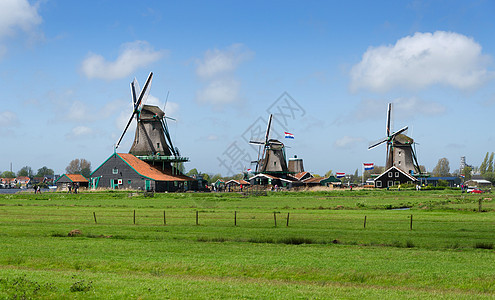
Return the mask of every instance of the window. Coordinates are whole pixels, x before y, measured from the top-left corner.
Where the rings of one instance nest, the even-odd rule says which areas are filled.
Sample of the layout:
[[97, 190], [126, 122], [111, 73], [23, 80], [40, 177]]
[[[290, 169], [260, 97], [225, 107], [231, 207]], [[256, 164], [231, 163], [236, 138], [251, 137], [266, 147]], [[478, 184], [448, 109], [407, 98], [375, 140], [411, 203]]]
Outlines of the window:
[[399, 177], [399, 172], [395, 172], [395, 177]]
[[388, 177], [391, 177], [389, 178], [393, 177], [393, 173], [391, 172], [389, 172], [388, 175]]
[[398, 165], [401, 165], [401, 161], [398, 161]]
[[128, 180], [128, 181], [129, 186], [132, 182], [132, 180]]
[[160, 143], [157, 143], [157, 149], [161, 148], [160, 147]]
[[116, 168], [115, 167], [112, 171], [113, 174], [118, 174], [118, 169]]
[[390, 179], [387, 183], [388, 188], [389, 187], [393, 186], [393, 183], [395, 183], [391, 180]]
[[376, 187], [382, 187], [382, 182], [380, 181], [376, 181], [375, 183]]
[[401, 156], [401, 151], [398, 151], [398, 156]]

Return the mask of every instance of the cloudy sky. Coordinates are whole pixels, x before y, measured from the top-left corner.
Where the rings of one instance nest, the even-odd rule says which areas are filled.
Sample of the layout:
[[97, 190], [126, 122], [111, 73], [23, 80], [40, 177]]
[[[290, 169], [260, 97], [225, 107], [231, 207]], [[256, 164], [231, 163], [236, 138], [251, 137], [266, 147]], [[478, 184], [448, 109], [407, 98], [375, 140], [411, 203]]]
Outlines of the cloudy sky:
[[[328, 171], [353, 173], [364, 161], [385, 165], [385, 146], [367, 151], [368, 144], [385, 136], [386, 103], [393, 102], [394, 129], [409, 126], [408, 135], [415, 139], [419, 162], [431, 171], [442, 156], [449, 159], [452, 171], [458, 168], [460, 157], [465, 155], [468, 164], [479, 165], [487, 151], [495, 151], [495, 135], [493, 118], [495, 110], [495, 18], [495, 1], [146, 1], [122, 1], [2, 0], [0, 4], [0, 141], [0, 171], [30, 166], [35, 170], [45, 165], [61, 174], [73, 158], [86, 158], [96, 168], [113, 153], [114, 147], [131, 113], [129, 83], [135, 78], [143, 85], [149, 72], [155, 72], [148, 103], [158, 105], [178, 121], [168, 121], [172, 137], [181, 154], [190, 158], [185, 168], [226, 175], [250, 167], [249, 161], [257, 158], [257, 149], [246, 143], [250, 139], [258, 139], [265, 129], [269, 113], [274, 113], [273, 137], [280, 137], [285, 130], [294, 134], [295, 140], [283, 140], [287, 146], [287, 155], [303, 157], [306, 170], [322, 174]], [[117, 151], [127, 153], [134, 137], [132, 126]]]

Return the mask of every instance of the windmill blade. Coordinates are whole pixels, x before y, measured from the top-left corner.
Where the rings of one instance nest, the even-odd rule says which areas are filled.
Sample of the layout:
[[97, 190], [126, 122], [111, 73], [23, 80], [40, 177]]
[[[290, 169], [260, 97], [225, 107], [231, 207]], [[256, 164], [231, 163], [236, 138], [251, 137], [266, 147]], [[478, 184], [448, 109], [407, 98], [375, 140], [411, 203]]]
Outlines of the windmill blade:
[[166, 112], [166, 106], [167, 104], [170, 91], [167, 92], [166, 100], [164, 106], [163, 111]]
[[387, 136], [389, 137], [391, 134], [392, 129], [391, 126], [392, 115], [391, 117], [392, 111], [392, 103], [390, 103], [388, 104], [387, 115], [386, 132]]
[[174, 121], [178, 121], [174, 118], [168, 117], [169, 116], [164, 116], [165, 119], [168, 119]]
[[120, 143], [124, 136], [134, 117], [137, 112], [138, 111], [134, 110], [124, 130], [115, 147], [116, 149], [118, 148]]
[[140, 111], [146, 102], [147, 99], [149, 94], [151, 82], [152, 82], [153, 72], [150, 72], [150, 73], [147, 79], [143, 88], [140, 93], [137, 103], [138, 108], [139, 106], [139, 111]]
[[262, 141], [249, 141], [249, 144], [258, 145], [263, 145], [266, 144]]
[[375, 142], [370, 143], [369, 148], [368, 146], [368, 150], [370, 150], [388, 141], [390, 139], [387, 137], [384, 138]]
[[165, 120], [163, 119], [161, 119], [162, 129], [163, 127], [164, 134], [168, 142], [167, 146], [169, 149], [172, 155], [177, 157], [178, 156], [178, 150], [177, 148], [173, 146], [170, 136], [167, 124]]
[[408, 126], [406, 126], [402, 128], [396, 132], [395, 132], [390, 135], [392, 137], [400, 134], [407, 131], [408, 130]]
[[140, 88], [136, 78], [134, 78], [130, 85], [131, 89], [131, 97], [133, 105], [134, 111], [137, 107], [136, 104], [138, 96], [137, 93], [137, 91], [140, 91]]
[[268, 143], [269, 138], [269, 134], [271, 126], [272, 119], [273, 115], [271, 113], [268, 121], [268, 122], [265, 138], [265, 144]]

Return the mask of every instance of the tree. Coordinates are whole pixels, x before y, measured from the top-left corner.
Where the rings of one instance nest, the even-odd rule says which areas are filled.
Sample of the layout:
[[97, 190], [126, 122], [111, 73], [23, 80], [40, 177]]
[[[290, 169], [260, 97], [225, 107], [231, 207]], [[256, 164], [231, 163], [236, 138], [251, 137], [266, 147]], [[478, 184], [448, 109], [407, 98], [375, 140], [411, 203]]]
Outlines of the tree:
[[37, 177], [43, 177], [47, 175], [54, 175], [54, 171], [53, 170], [48, 168], [45, 166], [41, 167], [43, 168], [38, 169], [36, 176]]
[[494, 172], [494, 164], [493, 166], [494, 160], [494, 153], [493, 151], [490, 155], [487, 166], [486, 172], [490, 172], [490, 173]]
[[489, 152], [487, 152], [483, 161], [479, 168], [480, 173], [483, 174], [487, 171], [488, 164]]
[[33, 177], [33, 172], [32, 168], [28, 166], [24, 166], [24, 167], [20, 169], [17, 173], [17, 176]]
[[196, 168], [192, 169], [186, 173], [186, 175], [192, 177], [190, 176], [197, 175], [199, 174]]
[[465, 176], [464, 179], [466, 181], [470, 180], [472, 177], [472, 168], [470, 166], [466, 166], [466, 168], [465, 166], [461, 172], [461, 174]]
[[495, 184], [495, 172], [487, 172], [483, 175], [484, 179], [485, 179], [489, 181], [493, 184]]
[[4, 171], [0, 176], [3, 178], [15, 178], [16, 176], [14, 172], [10, 171]]
[[333, 171], [332, 170], [328, 170], [330, 171], [326, 172], [324, 176], [326, 177], [324, 178], [327, 178], [333, 175]]
[[66, 172], [69, 174], [80, 174], [88, 178], [90, 177], [91, 171], [91, 163], [85, 159], [73, 159], [66, 168]]
[[449, 162], [447, 158], [440, 158], [436, 166], [433, 170], [433, 172], [432, 172], [434, 176], [441, 177], [449, 176], [450, 169]]

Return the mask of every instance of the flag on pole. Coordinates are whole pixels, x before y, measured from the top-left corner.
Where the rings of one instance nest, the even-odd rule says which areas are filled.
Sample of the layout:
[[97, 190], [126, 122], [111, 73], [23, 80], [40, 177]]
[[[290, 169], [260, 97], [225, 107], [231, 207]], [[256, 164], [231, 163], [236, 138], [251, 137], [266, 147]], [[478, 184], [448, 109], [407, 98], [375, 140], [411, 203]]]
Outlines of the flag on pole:
[[247, 172], [252, 172], [252, 169], [248, 168], [250, 169], [247, 169]]
[[461, 178], [465, 178], [465, 175], [463, 174], [460, 175]]
[[337, 172], [336, 175], [337, 178], [341, 178], [345, 176], [345, 173], [341, 172], [342, 173]]
[[285, 134], [285, 138], [294, 139], [294, 135], [293, 134], [288, 132], [284, 132]]
[[374, 163], [363, 163], [364, 170], [370, 170], [374, 169]]

